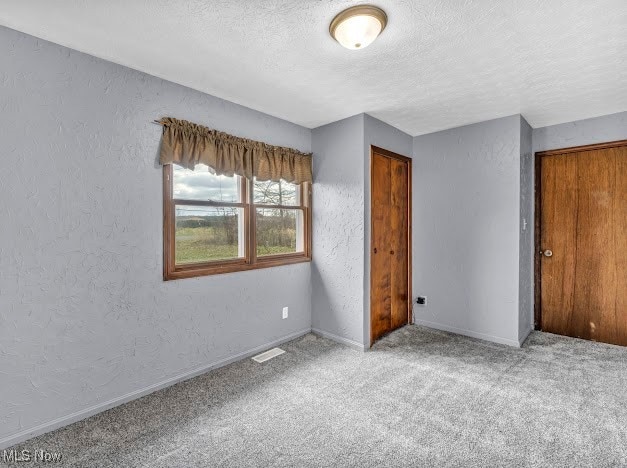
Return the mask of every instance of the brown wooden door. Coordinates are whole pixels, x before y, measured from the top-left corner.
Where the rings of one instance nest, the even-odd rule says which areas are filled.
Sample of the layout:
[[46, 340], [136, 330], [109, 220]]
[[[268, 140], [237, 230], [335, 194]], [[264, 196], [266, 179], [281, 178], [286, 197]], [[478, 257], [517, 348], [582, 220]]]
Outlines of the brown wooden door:
[[411, 162], [408, 158], [377, 148], [373, 147], [371, 166], [371, 324], [371, 344], [383, 335], [407, 324], [410, 320], [411, 307], [410, 298], [410, 212]]
[[541, 303], [540, 327], [543, 331], [620, 345], [627, 345], [627, 146], [610, 147], [541, 156], [541, 200], [540, 235], [539, 248]]

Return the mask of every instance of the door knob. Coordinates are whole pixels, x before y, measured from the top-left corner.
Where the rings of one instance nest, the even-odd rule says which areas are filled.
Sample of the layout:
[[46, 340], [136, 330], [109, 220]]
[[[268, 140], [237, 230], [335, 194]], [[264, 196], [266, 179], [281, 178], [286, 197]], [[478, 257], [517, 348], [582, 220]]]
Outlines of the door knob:
[[553, 253], [552, 250], [546, 249], [548, 250], [542, 251], [540, 251], [540, 254], [545, 256], [546, 257], [552, 257]]
[[390, 254], [393, 255], [394, 255], [394, 250], [390, 250]]
[[374, 248], [374, 252], [376, 255], [377, 251], [377, 248]]

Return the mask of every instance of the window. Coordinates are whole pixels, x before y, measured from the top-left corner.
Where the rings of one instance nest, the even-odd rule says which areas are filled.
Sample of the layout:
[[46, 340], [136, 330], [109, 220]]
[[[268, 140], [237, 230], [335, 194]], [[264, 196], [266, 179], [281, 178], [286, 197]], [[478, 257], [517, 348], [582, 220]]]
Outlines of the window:
[[215, 175], [206, 165], [197, 165], [193, 172], [175, 164], [164, 165], [164, 276], [166, 280], [262, 268], [307, 261], [311, 260], [311, 186], [307, 183], [297, 185], [282, 181], [259, 181], [238, 176]]

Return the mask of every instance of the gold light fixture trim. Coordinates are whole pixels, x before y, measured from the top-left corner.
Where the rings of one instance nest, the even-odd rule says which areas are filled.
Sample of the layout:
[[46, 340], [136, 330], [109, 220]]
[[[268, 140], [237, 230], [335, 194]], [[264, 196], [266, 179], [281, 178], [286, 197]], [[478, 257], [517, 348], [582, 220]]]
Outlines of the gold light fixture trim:
[[387, 24], [387, 15], [382, 9], [372, 5], [356, 5], [345, 10], [336, 15], [330, 24], [329, 31], [332, 37], [343, 46], [349, 49], [354, 50], [365, 48], [374, 41], [385, 28]]

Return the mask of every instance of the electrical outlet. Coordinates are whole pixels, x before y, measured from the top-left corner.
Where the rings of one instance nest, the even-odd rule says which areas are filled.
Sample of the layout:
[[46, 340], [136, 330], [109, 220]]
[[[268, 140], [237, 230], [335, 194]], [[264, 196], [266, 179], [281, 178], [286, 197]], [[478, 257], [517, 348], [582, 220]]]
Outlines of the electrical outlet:
[[283, 319], [287, 319], [288, 317], [288, 307], [283, 307], [282, 313], [282, 317]]
[[426, 306], [427, 304], [427, 297], [425, 296], [418, 296], [416, 299], [415, 303], [422, 306]]

